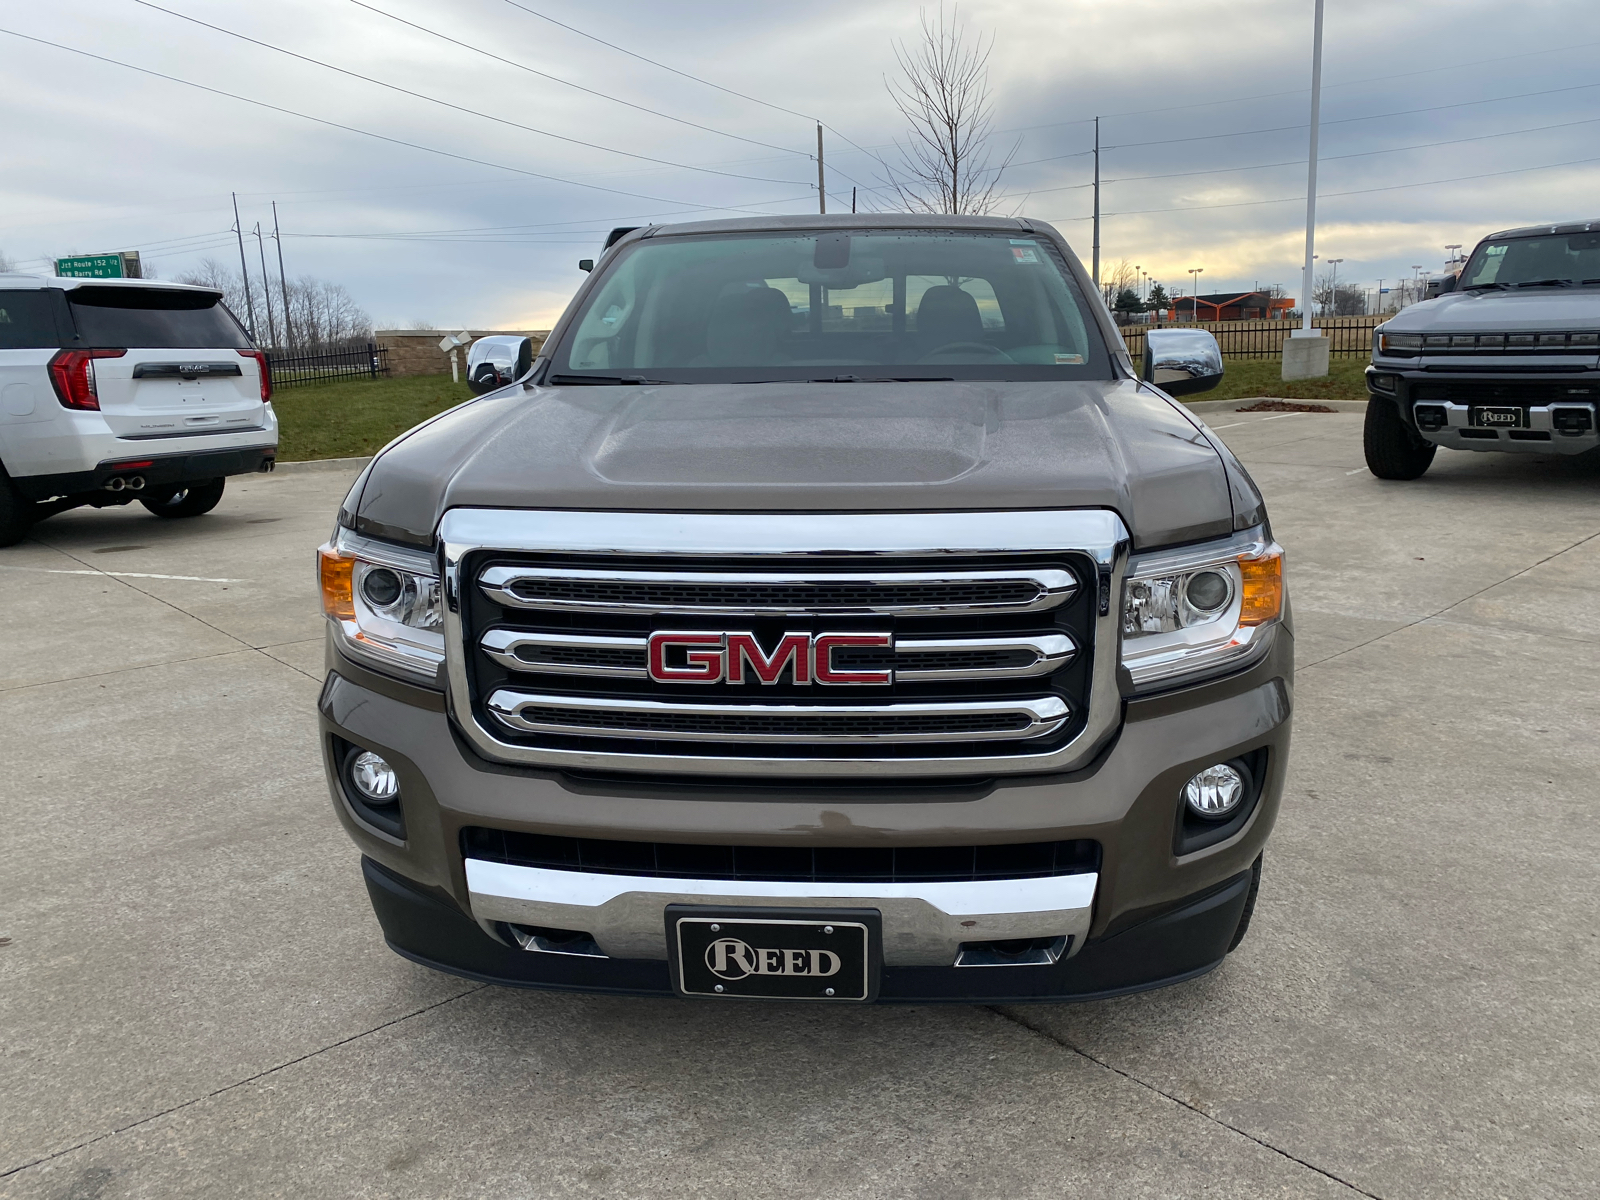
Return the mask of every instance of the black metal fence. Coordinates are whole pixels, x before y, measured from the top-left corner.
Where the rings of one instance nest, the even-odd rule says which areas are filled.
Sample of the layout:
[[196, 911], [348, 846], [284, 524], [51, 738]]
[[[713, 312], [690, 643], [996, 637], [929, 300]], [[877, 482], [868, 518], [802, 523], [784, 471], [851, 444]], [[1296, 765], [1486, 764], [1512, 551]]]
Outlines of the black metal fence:
[[356, 378], [377, 378], [389, 375], [388, 348], [370, 341], [340, 345], [267, 350], [273, 386], [278, 389]]
[[[1135, 360], [1143, 360], [1144, 334], [1148, 329], [1171, 328], [1200, 328], [1214, 333], [1224, 358], [1261, 359], [1281, 359], [1283, 340], [1301, 325], [1297, 320], [1250, 320], [1231, 322], [1203, 322], [1161, 321], [1145, 325], [1122, 326], [1121, 331], [1130, 354]], [[1323, 330], [1330, 341], [1330, 356], [1338, 358], [1366, 358], [1371, 354], [1373, 328], [1386, 318], [1373, 316], [1331, 318], [1313, 318], [1312, 327]]]

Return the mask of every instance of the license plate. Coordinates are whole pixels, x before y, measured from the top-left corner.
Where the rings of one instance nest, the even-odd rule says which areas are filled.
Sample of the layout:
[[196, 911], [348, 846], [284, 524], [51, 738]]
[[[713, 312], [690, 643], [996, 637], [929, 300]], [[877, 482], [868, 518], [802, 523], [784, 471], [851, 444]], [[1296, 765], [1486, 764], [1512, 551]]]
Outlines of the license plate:
[[1469, 411], [1469, 425], [1477, 427], [1506, 428], [1520, 428], [1528, 426], [1526, 410], [1518, 407], [1482, 406], [1470, 406]]
[[665, 912], [673, 981], [679, 994], [696, 997], [867, 1002], [876, 996], [881, 958], [881, 915], [874, 910], [827, 910], [758, 908], [714, 909], [672, 904]]

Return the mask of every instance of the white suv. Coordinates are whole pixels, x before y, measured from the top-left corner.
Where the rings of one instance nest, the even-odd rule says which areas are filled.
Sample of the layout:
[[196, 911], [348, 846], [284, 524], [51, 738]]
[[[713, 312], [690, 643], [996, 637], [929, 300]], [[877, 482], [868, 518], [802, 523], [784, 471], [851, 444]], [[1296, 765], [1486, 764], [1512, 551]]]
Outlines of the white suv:
[[72, 507], [140, 503], [159, 517], [190, 517], [210, 511], [221, 500], [226, 476], [273, 469], [278, 438], [267, 362], [213, 289], [135, 280], [102, 280], [0, 275], [0, 546], [19, 541], [34, 522]]

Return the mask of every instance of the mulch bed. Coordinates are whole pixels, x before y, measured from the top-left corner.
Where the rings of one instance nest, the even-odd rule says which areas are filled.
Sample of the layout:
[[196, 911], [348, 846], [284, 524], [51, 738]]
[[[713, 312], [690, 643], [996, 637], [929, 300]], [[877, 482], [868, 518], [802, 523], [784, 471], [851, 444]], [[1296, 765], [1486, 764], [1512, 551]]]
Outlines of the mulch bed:
[[1239, 412], [1284, 412], [1331, 413], [1338, 411], [1324, 405], [1277, 400], [1262, 400], [1235, 410]]

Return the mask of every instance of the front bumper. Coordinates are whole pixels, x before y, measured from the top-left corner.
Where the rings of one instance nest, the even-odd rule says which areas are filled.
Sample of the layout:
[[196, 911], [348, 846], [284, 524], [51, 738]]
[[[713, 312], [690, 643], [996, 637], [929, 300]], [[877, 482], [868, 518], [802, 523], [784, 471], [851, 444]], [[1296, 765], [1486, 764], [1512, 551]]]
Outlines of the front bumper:
[[[950, 965], [906, 965], [885, 961], [877, 999], [888, 1002], [997, 1002], [1093, 1000], [1174, 984], [1213, 970], [1226, 955], [1246, 909], [1253, 874], [1249, 868], [1116, 935], [1088, 942], [1079, 954], [1049, 964], [971, 969]], [[365, 857], [362, 865], [369, 896], [389, 946], [404, 957], [437, 970], [496, 984], [561, 990], [667, 996], [673, 994], [667, 961], [660, 958], [627, 958], [524, 951], [489, 936], [455, 906]]]
[[[1456, 450], [1565, 455], [1578, 455], [1600, 446], [1600, 405], [1594, 397], [1596, 385], [1593, 373], [1565, 375], [1544, 374], [1420, 371], [1410, 359], [1403, 367], [1390, 362], [1375, 362], [1365, 370], [1370, 401], [1395, 404], [1403, 420], [1430, 444]], [[1525, 408], [1527, 416], [1525, 428], [1494, 428], [1471, 425], [1471, 409], [1480, 405]], [[1508, 391], [1508, 399], [1450, 399], [1443, 389], [1454, 383], [1472, 386], [1488, 384]], [[1568, 385], [1577, 393], [1568, 399], [1551, 399], [1544, 391], [1552, 386]], [[1579, 432], [1571, 430], [1563, 416], [1579, 415], [1587, 427]], [[1519, 384], [1527, 388], [1533, 400], [1518, 400]]]
[[[334, 808], [367, 860], [367, 882], [387, 938], [396, 951], [442, 970], [513, 984], [646, 992], [668, 991], [664, 908], [671, 903], [874, 908], [884, 916], [884, 999], [1090, 996], [1162, 985], [1208, 969], [1224, 955], [1245, 901], [1235, 882], [1257, 862], [1276, 815], [1289, 751], [1293, 639], [1286, 622], [1267, 657], [1249, 669], [1213, 683], [1125, 703], [1120, 730], [1089, 766], [1073, 773], [945, 781], [787, 780], [764, 785], [740, 780], [587, 775], [497, 763], [478, 757], [449, 719], [443, 694], [372, 673], [329, 648], [329, 675], [319, 705]], [[472, 826], [554, 836], [643, 842], [796, 847], [918, 847], [1093, 840], [1101, 847], [1098, 873], [982, 882], [858, 883], [736, 882], [594, 873], [510, 865], [464, 856], [462, 834]], [[1225, 839], [1180, 854], [1181, 788], [1195, 770], [1259, 750], [1267, 759], [1255, 806]], [[360, 819], [337, 778], [335, 739], [381, 753], [398, 771], [404, 814], [404, 836], [393, 836]], [[963, 943], [1067, 938], [1059, 959], [1041, 965], [970, 968], [955, 965]], [[511, 925], [588, 933], [600, 954], [553, 953], [519, 948]]]

